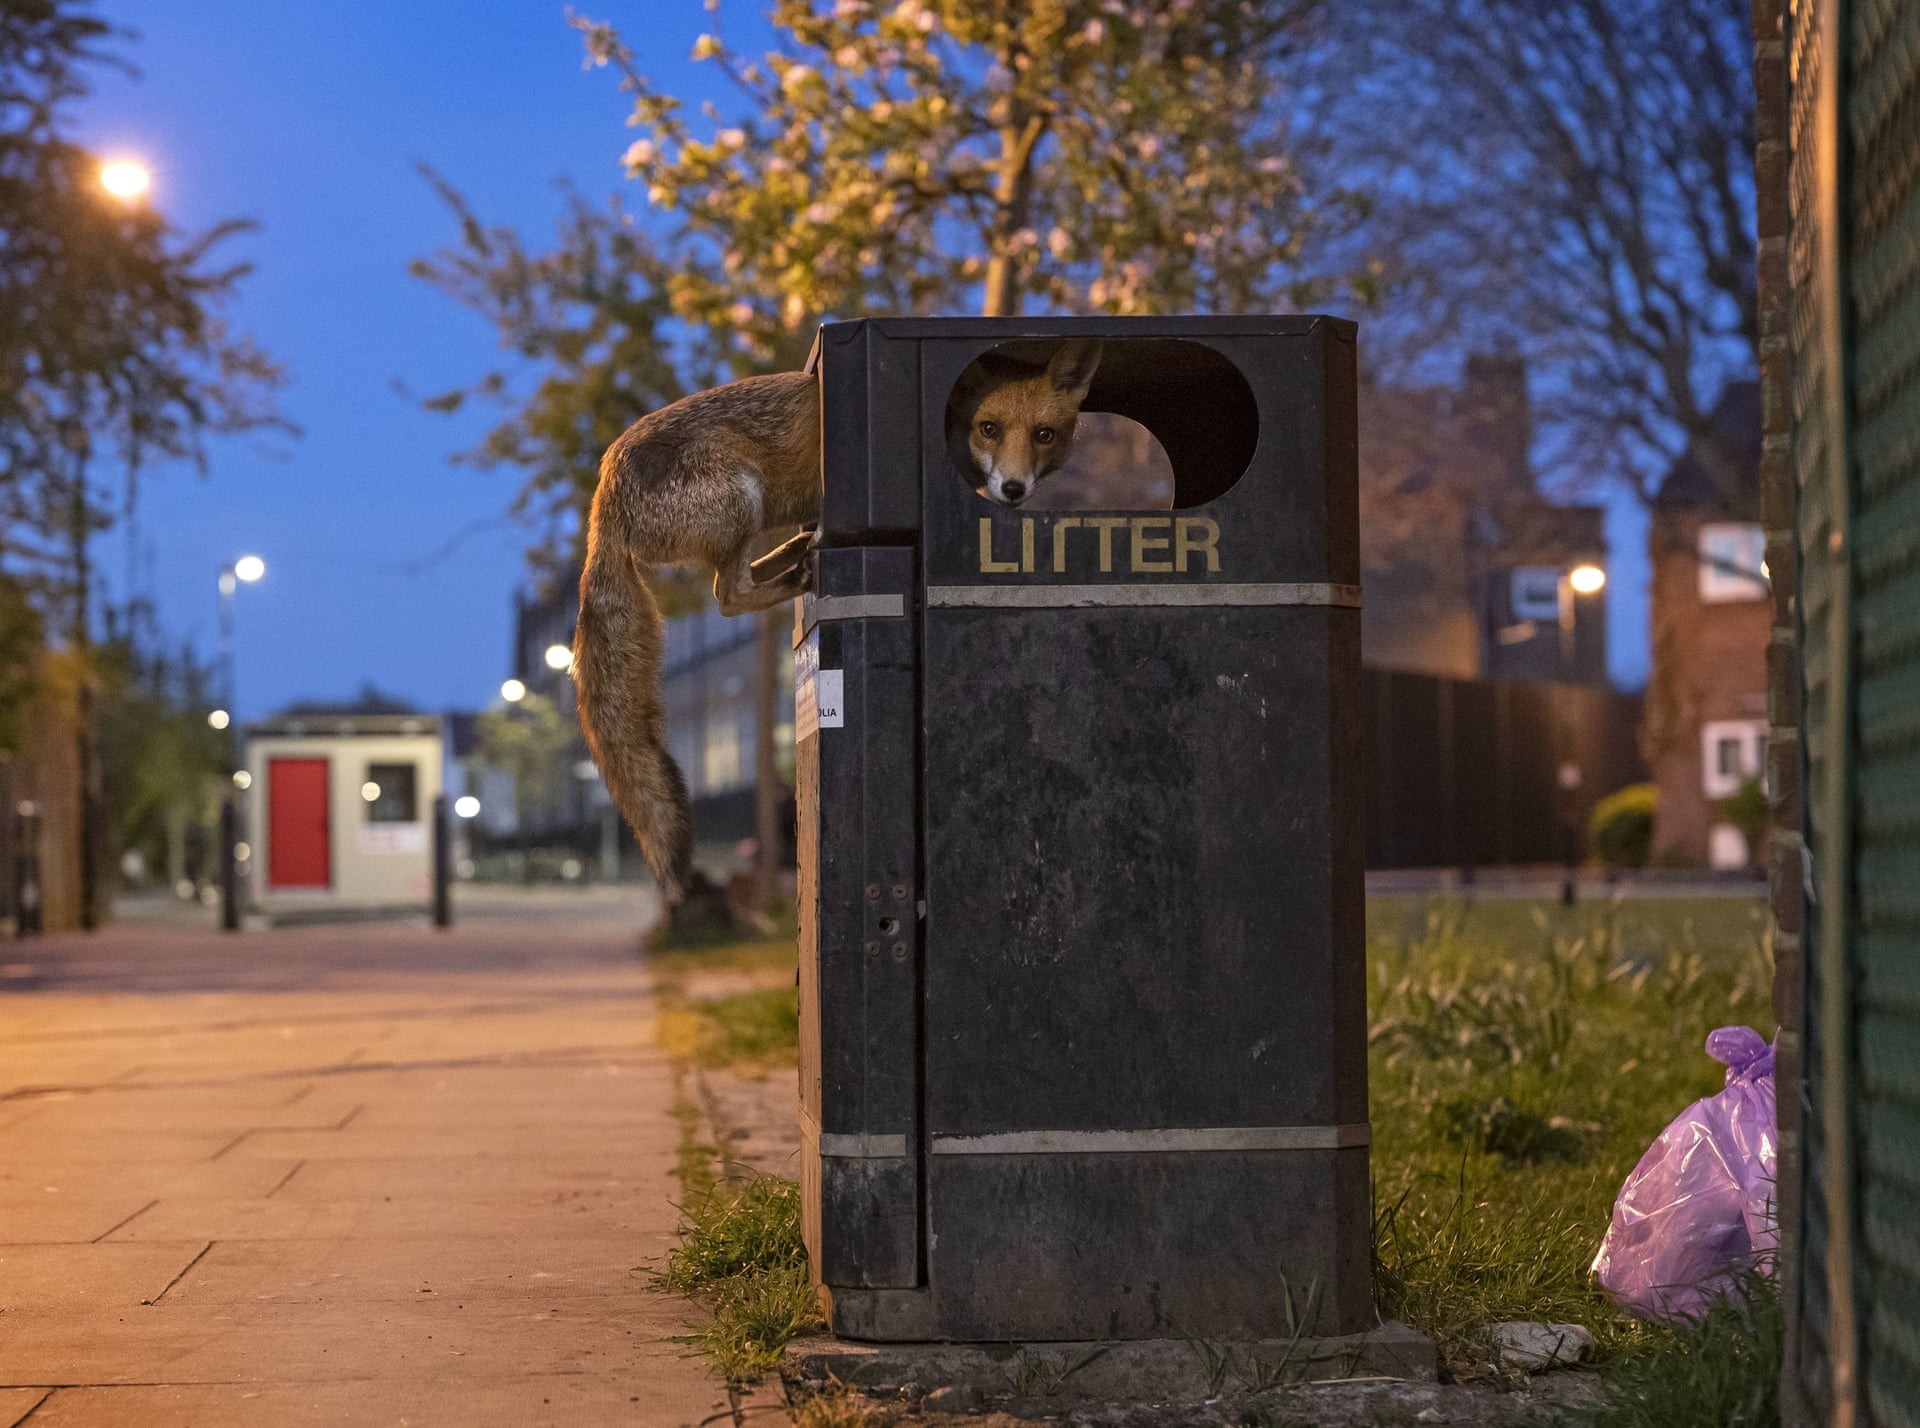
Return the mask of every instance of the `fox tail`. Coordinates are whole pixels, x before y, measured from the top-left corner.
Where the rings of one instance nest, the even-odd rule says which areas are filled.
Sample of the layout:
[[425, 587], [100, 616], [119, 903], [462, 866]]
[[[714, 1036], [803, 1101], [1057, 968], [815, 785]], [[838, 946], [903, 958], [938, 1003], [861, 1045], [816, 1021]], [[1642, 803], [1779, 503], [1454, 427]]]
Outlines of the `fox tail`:
[[574, 646], [574, 675], [576, 703], [583, 734], [613, 799], [632, 828], [668, 907], [680, 906], [695, 885], [689, 796], [683, 776], [666, 749], [664, 713], [659, 688], [665, 641], [665, 619], [623, 541], [591, 538], [582, 576]]

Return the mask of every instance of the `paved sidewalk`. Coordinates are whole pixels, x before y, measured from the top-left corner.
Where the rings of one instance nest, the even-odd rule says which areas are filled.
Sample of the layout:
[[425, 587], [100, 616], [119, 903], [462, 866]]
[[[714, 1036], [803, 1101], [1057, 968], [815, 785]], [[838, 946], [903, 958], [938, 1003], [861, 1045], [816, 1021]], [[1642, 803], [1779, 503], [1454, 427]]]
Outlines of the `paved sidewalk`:
[[674, 1222], [672, 1078], [650, 1035], [651, 1002], [634, 932], [649, 912], [641, 893], [590, 903], [495, 899], [446, 933], [419, 923], [299, 928], [225, 936], [181, 920], [0, 944], [0, 1425], [173, 1425], [686, 1424], [731, 1417], [726, 1390], [672, 1337], [686, 1330], [684, 1305], [648, 1290], [642, 1272], [666, 1250]]

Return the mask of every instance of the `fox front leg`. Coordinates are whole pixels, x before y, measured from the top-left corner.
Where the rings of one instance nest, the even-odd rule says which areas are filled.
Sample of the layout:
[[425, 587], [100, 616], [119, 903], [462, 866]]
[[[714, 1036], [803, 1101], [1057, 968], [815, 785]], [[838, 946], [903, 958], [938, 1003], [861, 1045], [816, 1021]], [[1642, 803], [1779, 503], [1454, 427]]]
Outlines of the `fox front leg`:
[[757, 582], [767, 582], [789, 575], [793, 570], [803, 565], [806, 557], [818, 541], [818, 527], [806, 527], [798, 534], [751, 563], [752, 578]]
[[743, 547], [715, 570], [714, 593], [722, 613], [729, 616], [768, 609], [804, 594], [810, 573], [804, 562], [791, 566], [775, 577], [763, 580], [756, 579], [755, 562], [750, 562]]

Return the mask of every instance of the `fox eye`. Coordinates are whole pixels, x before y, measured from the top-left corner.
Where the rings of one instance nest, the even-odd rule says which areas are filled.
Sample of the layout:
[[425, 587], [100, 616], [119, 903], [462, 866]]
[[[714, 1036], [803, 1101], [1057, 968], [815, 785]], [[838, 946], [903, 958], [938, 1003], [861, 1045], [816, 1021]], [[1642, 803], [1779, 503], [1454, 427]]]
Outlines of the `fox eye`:
[[1000, 435], [1000, 427], [998, 423], [993, 421], [981, 421], [978, 428], [982, 436], [990, 440], [998, 439]]
[[1040, 445], [1048, 445], [1054, 441], [1056, 434], [1053, 428], [1043, 426], [1035, 429], [1033, 436], [1035, 442]]

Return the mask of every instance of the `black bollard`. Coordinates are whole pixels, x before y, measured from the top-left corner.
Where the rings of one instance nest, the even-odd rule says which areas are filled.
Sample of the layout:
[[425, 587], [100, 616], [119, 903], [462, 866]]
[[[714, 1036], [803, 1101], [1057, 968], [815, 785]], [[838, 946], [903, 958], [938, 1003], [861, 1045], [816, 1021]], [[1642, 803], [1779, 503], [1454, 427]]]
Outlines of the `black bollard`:
[[450, 887], [452, 879], [452, 846], [449, 800], [444, 792], [435, 797], [433, 807], [433, 922], [436, 927], [445, 928], [451, 926]]
[[240, 929], [237, 842], [237, 810], [229, 797], [222, 803], [220, 822], [221, 843], [220, 862], [221, 894], [221, 925], [223, 930], [236, 931]]
[[37, 811], [30, 801], [21, 803], [17, 811], [16, 902], [18, 909], [17, 929], [21, 935], [36, 934], [43, 930], [42, 901], [39, 872]]

